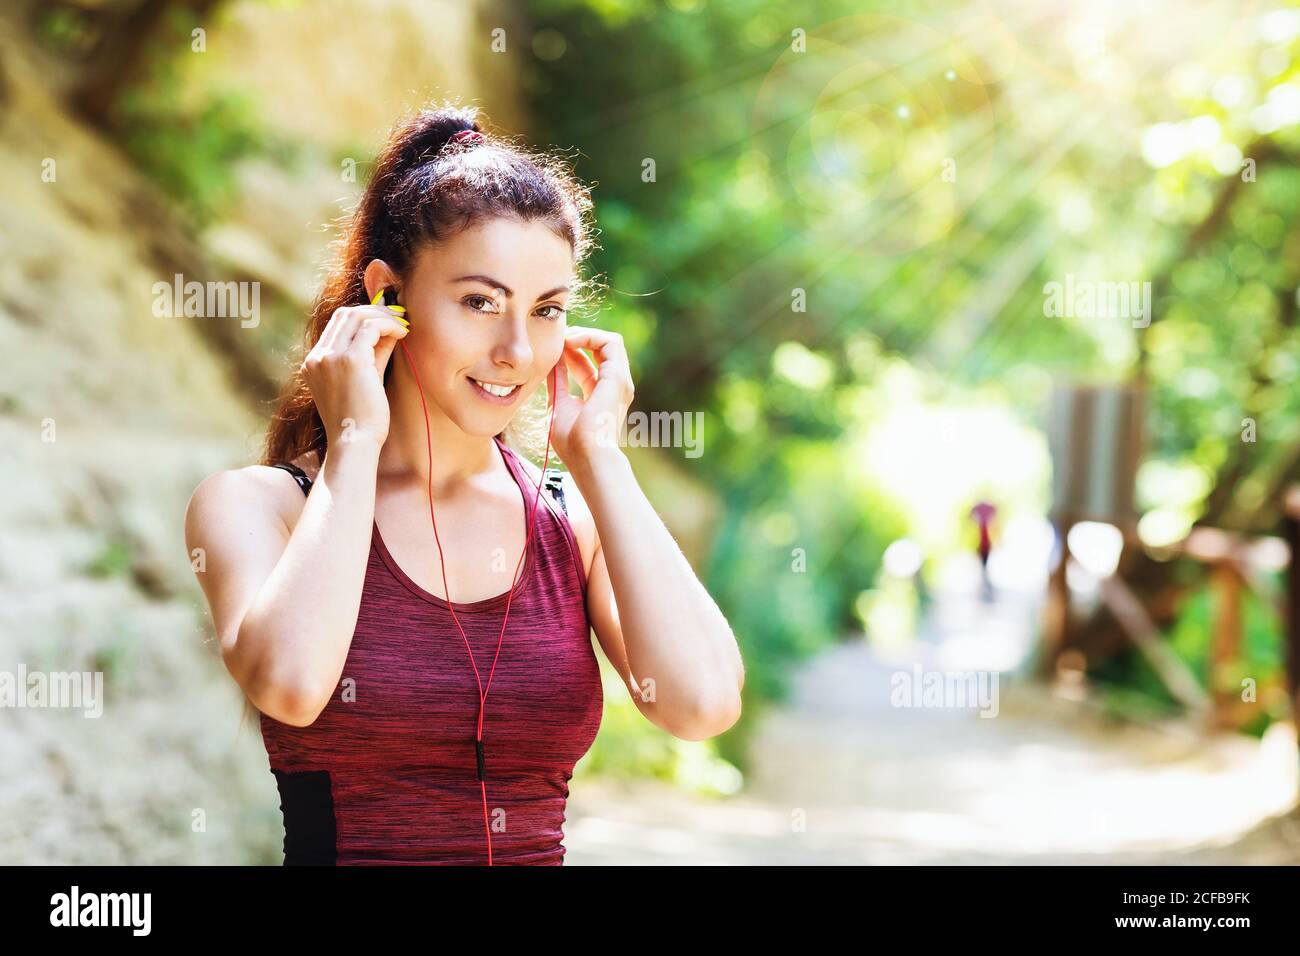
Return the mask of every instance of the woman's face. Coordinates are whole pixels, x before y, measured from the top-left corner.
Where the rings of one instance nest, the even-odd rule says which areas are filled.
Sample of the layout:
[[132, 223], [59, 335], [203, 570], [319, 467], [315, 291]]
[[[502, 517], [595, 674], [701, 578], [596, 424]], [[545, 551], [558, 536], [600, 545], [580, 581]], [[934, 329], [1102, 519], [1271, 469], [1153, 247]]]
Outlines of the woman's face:
[[[417, 366], [426, 396], [466, 433], [487, 437], [499, 434], [560, 359], [564, 348], [567, 309], [575, 276], [570, 245], [543, 222], [497, 218], [474, 225], [438, 245], [425, 248], [414, 260], [400, 297], [412, 326], [406, 343]], [[500, 392], [512, 389], [506, 396], [492, 395], [483, 385]]]

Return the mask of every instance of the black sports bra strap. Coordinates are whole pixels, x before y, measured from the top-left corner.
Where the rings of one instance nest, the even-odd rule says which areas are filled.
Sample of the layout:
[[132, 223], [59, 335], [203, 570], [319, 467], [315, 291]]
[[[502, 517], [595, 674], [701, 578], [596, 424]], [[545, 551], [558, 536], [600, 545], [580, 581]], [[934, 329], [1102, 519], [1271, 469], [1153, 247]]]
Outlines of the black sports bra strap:
[[552, 473], [547, 476], [545, 483], [547, 490], [549, 490], [567, 516], [567, 506], [564, 495], [562, 478], [562, 474], [556, 473]]
[[282, 463], [275, 463], [272, 467], [280, 468], [289, 472], [295, 479], [305, 495], [309, 494], [312, 483], [310, 479], [302, 469], [291, 463], [286, 462]]

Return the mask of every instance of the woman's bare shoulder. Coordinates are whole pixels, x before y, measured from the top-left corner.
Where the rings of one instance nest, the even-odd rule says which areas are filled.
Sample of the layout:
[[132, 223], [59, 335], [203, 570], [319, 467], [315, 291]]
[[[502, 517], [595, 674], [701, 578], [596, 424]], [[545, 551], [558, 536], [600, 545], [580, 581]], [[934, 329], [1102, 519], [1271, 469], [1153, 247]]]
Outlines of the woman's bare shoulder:
[[[278, 516], [284, 523], [287, 530], [291, 530], [303, 505], [305, 496], [294, 478], [284, 469], [269, 465], [254, 464], [218, 471], [203, 479], [192, 494], [187, 510], [187, 524], [216, 521], [237, 523], [242, 520], [262, 522], [270, 515]], [[319, 468], [316, 451], [310, 451], [292, 461], [314, 481]]]

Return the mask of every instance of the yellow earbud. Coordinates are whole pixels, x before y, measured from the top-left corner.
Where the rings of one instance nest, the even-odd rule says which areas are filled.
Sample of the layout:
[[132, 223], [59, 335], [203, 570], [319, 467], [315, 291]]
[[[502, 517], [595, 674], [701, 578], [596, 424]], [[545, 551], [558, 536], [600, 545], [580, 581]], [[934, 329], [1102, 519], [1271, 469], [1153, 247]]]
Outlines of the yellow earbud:
[[[400, 305], [395, 304], [385, 306], [394, 313], [395, 317], [409, 329], [411, 323], [404, 317], [406, 309]], [[375, 305], [381, 304], [387, 291], [387, 287], [381, 287], [372, 299], [370, 304]]]

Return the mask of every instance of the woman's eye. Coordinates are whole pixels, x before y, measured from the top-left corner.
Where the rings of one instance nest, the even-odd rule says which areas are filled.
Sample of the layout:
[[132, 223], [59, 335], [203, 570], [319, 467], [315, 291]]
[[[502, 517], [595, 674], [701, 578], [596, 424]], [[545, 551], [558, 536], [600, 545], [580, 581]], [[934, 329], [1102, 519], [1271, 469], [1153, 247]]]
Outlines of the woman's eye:
[[[473, 311], [483, 314], [495, 314], [495, 300], [482, 295], [470, 295], [463, 300], [463, 304]], [[551, 321], [557, 320], [566, 313], [565, 309], [556, 305], [547, 305], [538, 310], [538, 314], [544, 318]]]

